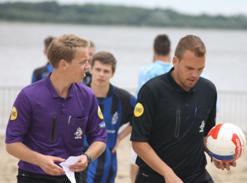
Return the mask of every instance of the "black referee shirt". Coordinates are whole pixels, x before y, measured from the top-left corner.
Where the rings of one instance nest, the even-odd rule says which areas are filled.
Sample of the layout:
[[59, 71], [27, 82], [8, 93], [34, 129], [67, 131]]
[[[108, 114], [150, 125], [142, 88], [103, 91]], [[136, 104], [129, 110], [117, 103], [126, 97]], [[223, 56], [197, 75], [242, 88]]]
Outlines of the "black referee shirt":
[[[162, 160], [169, 165], [180, 178], [184, 179], [198, 172], [204, 171], [206, 163], [206, 159], [204, 153], [204, 146], [203, 139], [211, 128], [215, 125], [216, 107], [217, 93], [214, 84], [204, 78], [200, 78], [195, 87], [188, 92], [184, 91], [174, 80], [171, 75], [172, 69], [171, 71], [156, 78], [152, 79], [143, 86], [138, 94], [137, 105], [139, 105], [139, 109], [135, 109], [135, 116], [133, 119], [133, 128], [131, 137], [131, 141], [148, 142]], [[153, 174], [158, 174], [154, 171], [142, 160], [138, 157], [137, 163], [141, 169]], [[140, 109], [141, 105], [144, 109]]]

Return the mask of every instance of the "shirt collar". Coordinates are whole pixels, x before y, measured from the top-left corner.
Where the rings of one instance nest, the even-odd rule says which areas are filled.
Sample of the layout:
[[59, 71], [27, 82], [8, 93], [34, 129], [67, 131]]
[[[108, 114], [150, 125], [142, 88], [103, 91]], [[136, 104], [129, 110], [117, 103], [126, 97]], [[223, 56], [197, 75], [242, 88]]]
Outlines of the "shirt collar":
[[97, 97], [100, 101], [104, 99], [113, 95], [113, 92], [114, 88], [112, 84], [111, 83], [108, 91], [106, 97]]
[[165, 65], [171, 65], [171, 63], [169, 62], [165, 62], [161, 60], [155, 60], [154, 64], [155, 63]]
[[[46, 80], [46, 84], [49, 90], [51, 95], [52, 95], [53, 98], [63, 98], [59, 96], [56, 91], [53, 85], [52, 84], [50, 79], [51, 73], [49, 75], [45, 80]], [[69, 98], [73, 97], [74, 89], [74, 84], [72, 84], [69, 89], [68, 96], [67, 98]]]

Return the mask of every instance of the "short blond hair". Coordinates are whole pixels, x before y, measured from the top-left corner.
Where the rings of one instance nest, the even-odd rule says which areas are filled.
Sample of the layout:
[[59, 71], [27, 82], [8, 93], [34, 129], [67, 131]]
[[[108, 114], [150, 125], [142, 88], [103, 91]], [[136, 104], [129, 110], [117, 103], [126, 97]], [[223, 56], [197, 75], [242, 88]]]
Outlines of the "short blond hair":
[[88, 40], [81, 38], [75, 35], [70, 34], [68, 35], [63, 35], [54, 39], [51, 43], [48, 48], [47, 56], [50, 62], [54, 68], [56, 68], [60, 60], [64, 59], [66, 61], [70, 63], [74, 58], [75, 57], [76, 49], [77, 48], [81, 47], [84, 48], [89, 48], [90, 44]]

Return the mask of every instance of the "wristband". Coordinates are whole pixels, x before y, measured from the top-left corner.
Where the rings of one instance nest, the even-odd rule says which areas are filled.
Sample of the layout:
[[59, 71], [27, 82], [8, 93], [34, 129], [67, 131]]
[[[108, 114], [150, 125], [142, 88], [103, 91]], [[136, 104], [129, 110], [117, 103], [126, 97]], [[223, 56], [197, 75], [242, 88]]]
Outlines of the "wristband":
[[84, 153], [83, 156], [84, 154], [87, 158], [88, 165], [89, 164], [90, 164], [92, 160], [92, 159], [88, 154]]

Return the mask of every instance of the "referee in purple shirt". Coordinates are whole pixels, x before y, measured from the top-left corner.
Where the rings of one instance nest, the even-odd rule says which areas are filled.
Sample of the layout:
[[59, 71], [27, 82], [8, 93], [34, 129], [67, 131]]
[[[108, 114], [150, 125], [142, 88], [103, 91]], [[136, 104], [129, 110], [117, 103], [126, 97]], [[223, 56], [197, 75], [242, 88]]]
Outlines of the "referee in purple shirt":
[[[76, 172], [76, 181], [81, 183], [81, 172], [86, 169], [91, 160], [95, 159], [105, 150], [106, 132], [102, 114], [98, 106], [97, 101], [91, 90], [86, 86], [80, 83], [88, 66], [88, 48], [89, 44], [87, 40], [82, 39], [74, 35], [64, 35], [53, 40], [48, 50], [48, 58], [54, 69], [52, 73], [45, 79], [28, 86], [21, 90], [14, 103], [11, 113], [6, 132], [6, 148], [9, 153], [19, 159], [17, 181], [19, 183], [65, 183], [69, 181], [65, 175], [63, 169], [58, 165], [70, 156], [80, 156], [79, 161], [70, 166], [70, 170]], [[86, 150], [83, 146], [83, 140], [86, 136], [90, 145]]]

